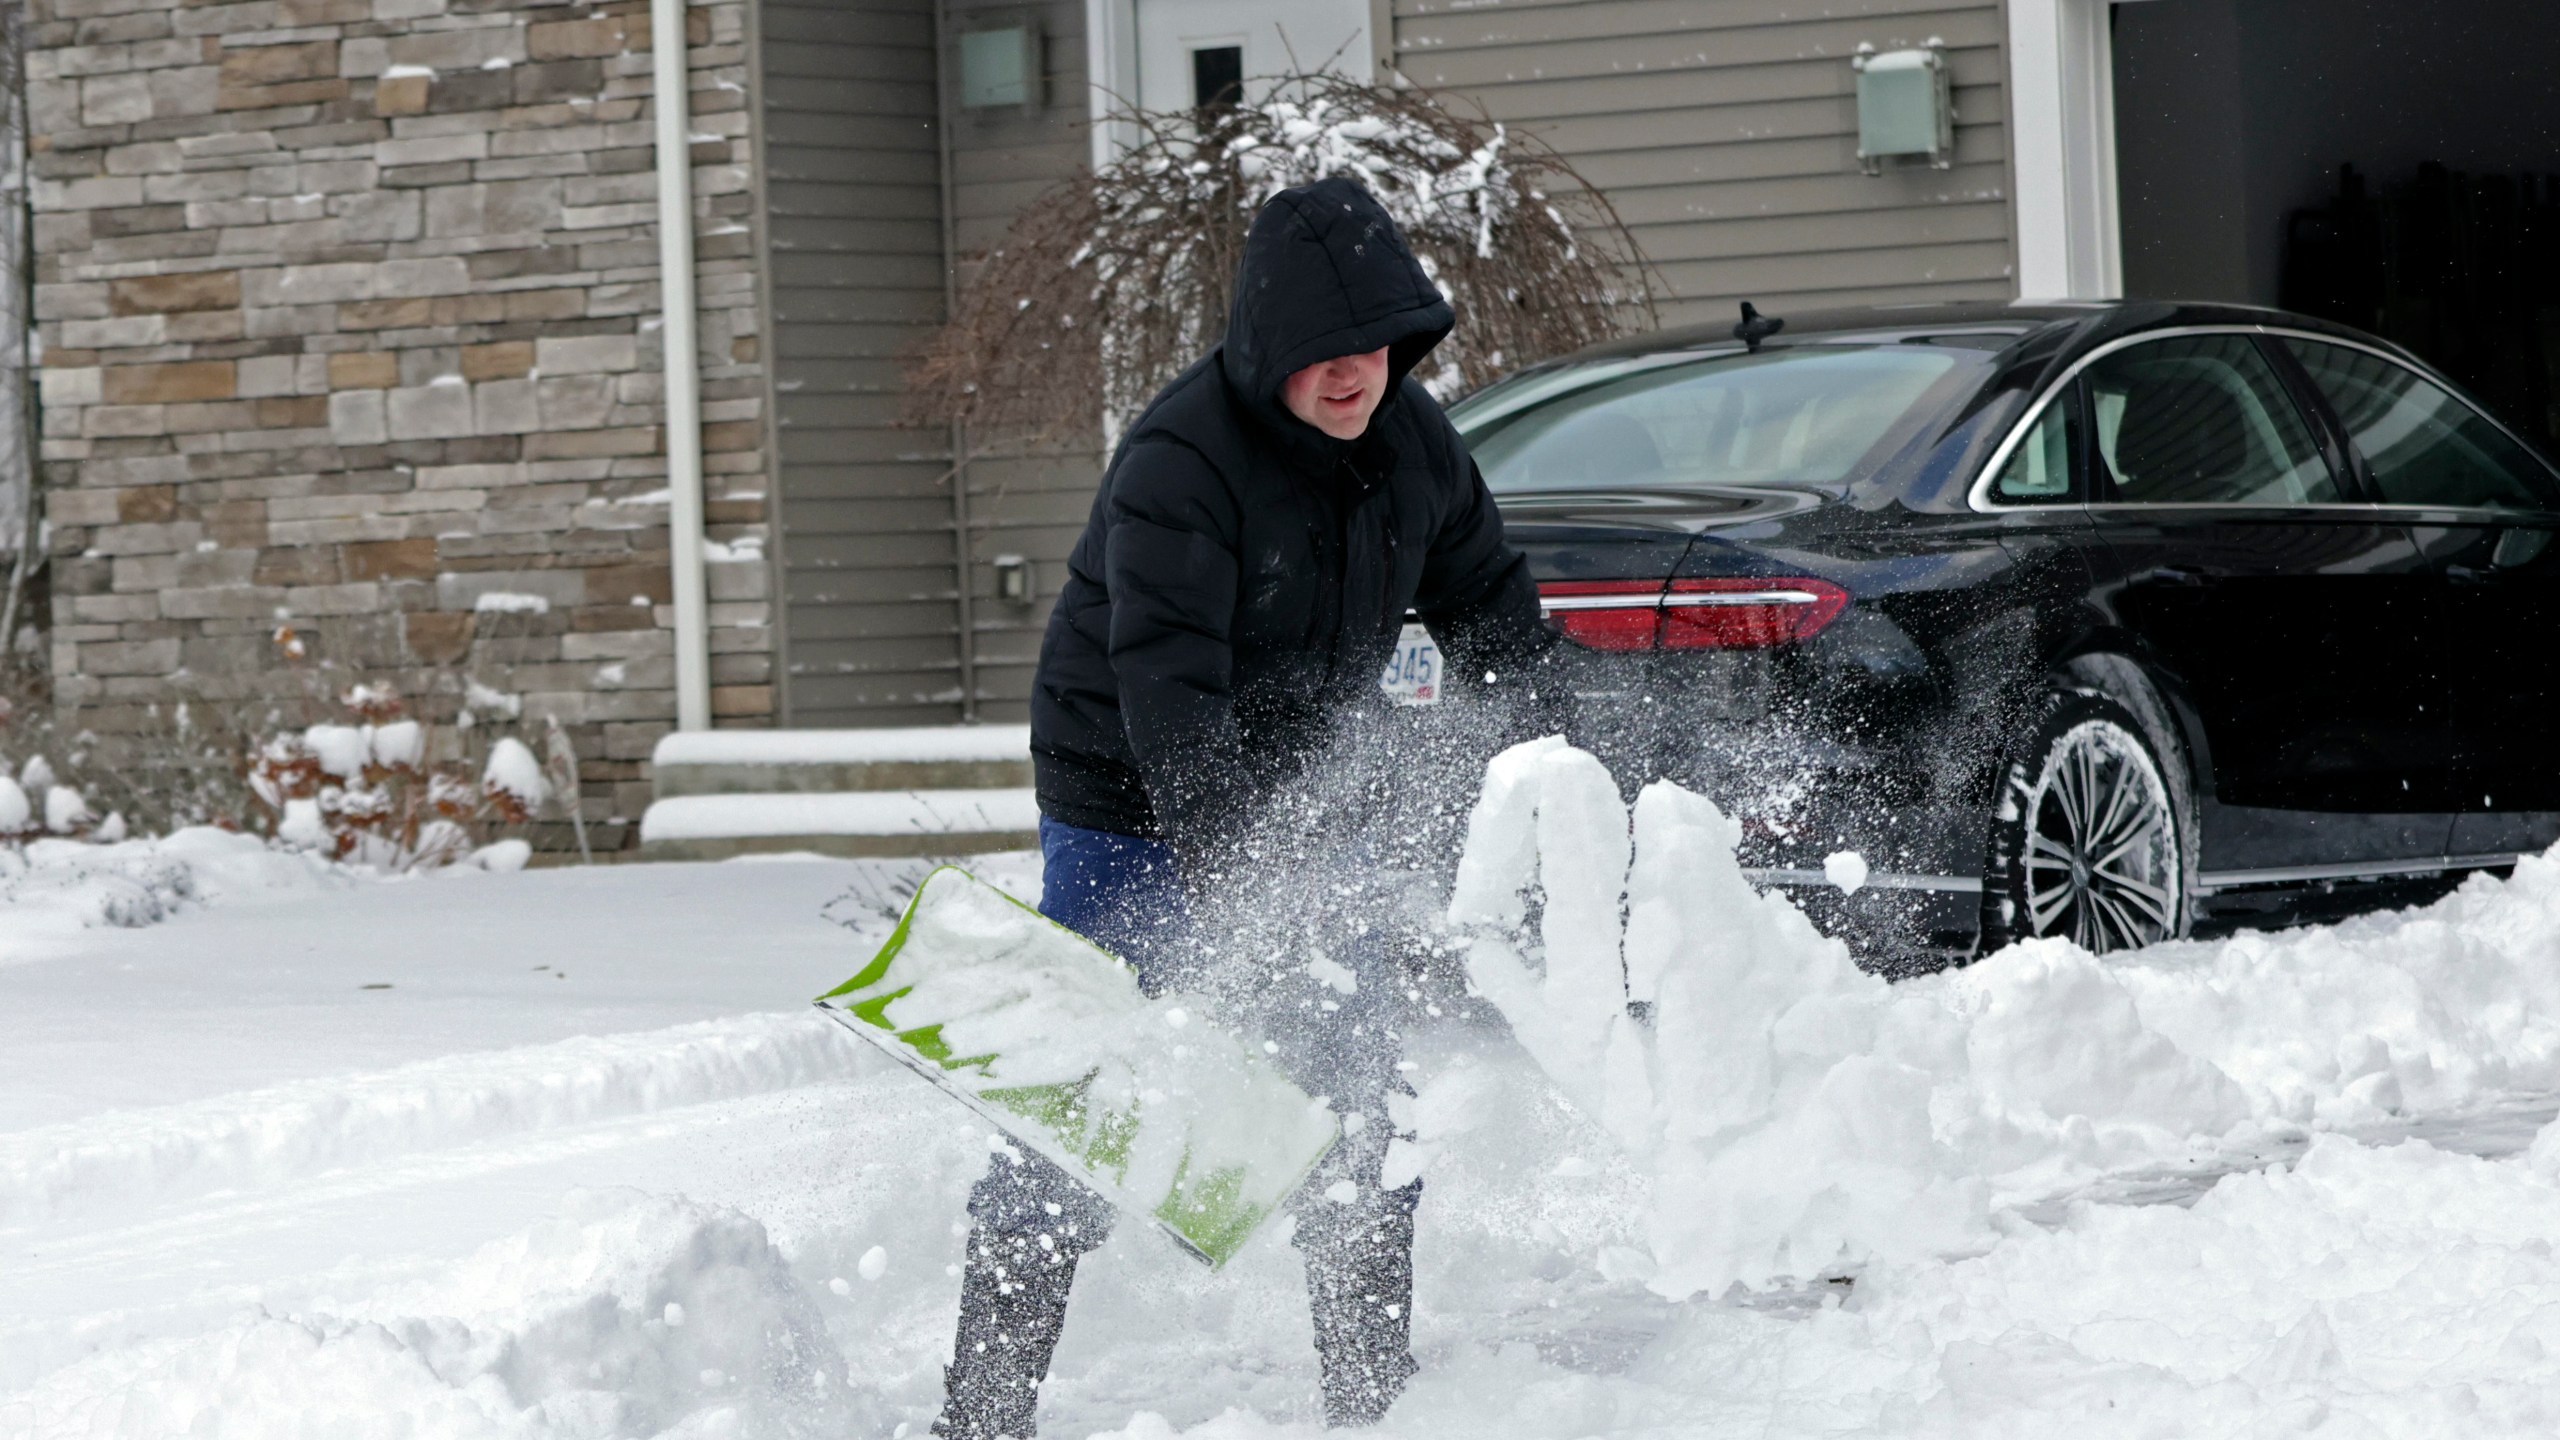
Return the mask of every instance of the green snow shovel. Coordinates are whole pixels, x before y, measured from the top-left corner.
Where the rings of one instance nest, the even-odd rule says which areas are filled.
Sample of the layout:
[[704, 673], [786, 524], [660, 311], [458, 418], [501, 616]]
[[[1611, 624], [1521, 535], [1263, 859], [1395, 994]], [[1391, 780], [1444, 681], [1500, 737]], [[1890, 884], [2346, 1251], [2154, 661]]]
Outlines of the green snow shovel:
[[1340, 1134], [1336, 1115], [1292, 1084], [1254, 1047], [1203, 1018], [1202, 1002], [1187, 996], [1145, 997], [1131, 968], [1096, 945], [960, 869], [942, 866], [925, 877], [887, 943], [856, 976], [814, 1002], [826, 1013], [992, 1123], [1021, 1145], [1051, 1160], [1128, 1212], [1147, 1216], [1193, 1256], [1214, 1267], [1228, 1260], [1319, 1162]]

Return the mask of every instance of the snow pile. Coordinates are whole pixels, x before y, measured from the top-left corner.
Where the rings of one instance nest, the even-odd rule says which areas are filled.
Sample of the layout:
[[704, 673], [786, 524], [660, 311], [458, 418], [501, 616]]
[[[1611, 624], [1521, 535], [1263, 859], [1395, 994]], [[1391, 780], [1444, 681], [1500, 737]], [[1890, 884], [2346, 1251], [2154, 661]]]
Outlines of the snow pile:
[[[1916, 1435], [1950, 1440], [2267, 1435], [2546, 1435], [2560, 1424], [2560, 1265], [2549, 1240], [2560, 1223], [2560, 1186], [2523, 1163], [2477, 1159], [2412, 1143], [2378, 1149], [2324, 1135], [2293, 1168], [2228, 1176], [2192, 1206], [2083, 1206], [2053, 1229], [2014, 1226], [1987, 1255], [1951, 1262], [1880, 1263], [1803, 1310], [1696, 1304], [1666, 1312], [1667, 1328], [1612, 1374], [1560, 1361], [1555, 1348], [1516, 1340], [1474, 1344], [1423, 1372], [1383, 1429], [1386, 1436]], [[1232, 1415], [1185, 1427], [1142, 1416], [1111, 1436], [1243, 1440], [1272, 1432], [1254, 1416]]]
[[2369, 1123], [2387, 1115], [2460, 1109], [2502, 1094], [2560, 1088], [2560, 861], [2549, 855], [2522, 860], [2509, 880], [2475, 876], [2453, 895], [2421, 910], [2364, 917], [2333, 926], [2153, 948], [2110, 967], [2151, 1025], [2185, 1050], [2216, 1065], [2247, 1089], [2255, 1110], [2301, 1124], [2326, 1127]]
[[558, 1218], [487, 1246], [437, 1283], [331, 1312], [276, 1315], [259, 1310], [199, 1337], [114, 1350], [54, 1373], [0, 1407], [0, 1433], [27, 1438], [320, 1435], [338, 1437], [651, 1435], [697, 1437], [850, 1433], [844, 1368], [815, 1304], [756, 1220], [679, 1199], [592, 1192], [571, 1194]]
[[198, 826], [161, 839], [95, 844], [56, 839], [36, 840], [19, 849], [0, 848], [0, 965], [48, 957], [79, 946], [81, 931], [107, 926], [131, 928], [156, 924], [191, 903], [269, 893], [304, 893], [338, 881], [333, 868], [308, 857], [276, 851], [254, 837]]
[[2415, 1097], [2436, 1110], [2560, 1082], [2560, 863], [2530, 860], [2510, 885], [2481, 880], [2432, 910], [2318, 931], [2171, 947], [2104, 962], [2051, 939], [2013, 947], [1962, 971], [1892, 986], [1863, 972], [1780, 895], [1754, 892], [1732, 857], [1740, 830], [1709, 801], [1665, 783], [1647, 788], [1630, 819], [1604, 767], [1553, 738], [1498, 756], [1473, 815], [1448, 917], [1471, 935], [1467, 970], [1544, 1071], [1651, 1175], [1652, 1288], [1673, 1297], [1817, 1276], [1844, 1266], [1988, 1249], [1996, 1210], [2114, 1174], [2188, 1164], [2311, 1126], [2377, 1119]]
[[74, 1122], [0, 1135], [0, 1225], [135, 1207], [187, 1195], [280, 1184], [358, 1162], [583, 1122], [769, 1092], [855, 1072], [862, 1054], [820, 1017], [796, 1013], [753, 1015], [637, 1033], [587, 1037], [499, 1052], [450, 1056], [379, 1072], [288, 1083], [171, 1106], [114, 1112]]

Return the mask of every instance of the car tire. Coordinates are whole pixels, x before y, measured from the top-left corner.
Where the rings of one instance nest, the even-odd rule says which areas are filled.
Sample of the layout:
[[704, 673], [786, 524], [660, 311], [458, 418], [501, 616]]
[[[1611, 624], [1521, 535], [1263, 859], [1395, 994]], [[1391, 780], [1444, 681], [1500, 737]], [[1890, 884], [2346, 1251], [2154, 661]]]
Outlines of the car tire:
[[1995, 797], [1984, 889], [1984, 953], [2015, 940], [2044, 936], [2067, 938], [2094, 953], [2127, 950], [2188, 935], [2192, 925], [2195, 866], [2192, 785], [2178, 747], [2137, 716], [2136, 709], [2092, 689], [2072, 688], [2046, 695], [2008, 758]]

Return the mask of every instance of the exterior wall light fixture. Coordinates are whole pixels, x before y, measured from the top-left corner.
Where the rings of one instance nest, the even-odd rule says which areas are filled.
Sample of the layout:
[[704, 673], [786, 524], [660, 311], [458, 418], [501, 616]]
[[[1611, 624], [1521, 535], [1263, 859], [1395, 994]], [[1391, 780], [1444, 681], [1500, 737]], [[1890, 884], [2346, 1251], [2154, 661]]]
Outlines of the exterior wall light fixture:
[[1034, 568], [1027, 558], [1018, 554], [999, 554], [992, 559], [996, 598], [1012, 605], [1030, 605], [1035, 594]]

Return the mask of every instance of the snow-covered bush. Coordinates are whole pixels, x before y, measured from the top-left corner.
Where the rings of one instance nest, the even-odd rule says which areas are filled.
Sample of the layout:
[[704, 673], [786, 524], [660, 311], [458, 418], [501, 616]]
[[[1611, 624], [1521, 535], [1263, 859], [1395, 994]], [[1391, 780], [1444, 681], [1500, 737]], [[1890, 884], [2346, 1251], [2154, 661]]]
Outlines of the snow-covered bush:
[[[276, 684], [252, 699], [182, 699], [150, 705], [65, 706], [41, 669], [0, 670], [0, 849], [61, 838], [106, 843], [206, 826], [286, 841], [316, 853], [402, 868], [453, 859], [510, 869], [532, 851], [525, 839], [492, 844], [500, 832], [566, 819], [581, 853], [587, 852], [578, 757], [560, 720], [514, 691], [509, 666], [483, 671], [466, 660], [398, 671], [398, 690], [383, 680], [388, 663], [366, 648], [365, 616], [349, 622], [279, 623], [271, 633]], [[449, 783], [442, 792], [406, 790], [439, 774]], [[460, 836], [432, 827], [435, 820], [461, 826]], [[481, 638], [507, 638], [484, 623]]]
[[[127, 822], [121, 811], [110, 809], [101, 814], [77, 785], [65, 783], [41, 748], [15, 764], [7, 753], [0, 753], [0, 846], [19, 846], [42, 838], [92, 839], [110, 843], [126, 838]], [[14, 724], [23, 714], [15, 701], [0, 694], [0, 733], [11, 745], [31, 741], [39, 746], [61, 738], [45, 729]], [[74, 747], [85, 759], [85, 744]]]
[[[259, 746], [249, 765], [249, 784], [273, 837], [295, 848], [380, 869], [399, 871], [448, 865], [483, 852], [493, 831], [530, 825], [552, 792], [542, 764], [522, 741], [510, 735], [494, 739], [477, 765], [467, 751], [404, 712], [404, 703], [387, 685], [358, 684], [341, 697], [346, 718], [276, 733]], [[518, 840], [496, 854], [504, 868], [520, 867], [525, 847]]]
[[1460, 114], [1426, 91], [1378, 87], [1321, 73], [1283, 76], [1261, 100], [1180, 114], [1132, 112], [1114, 118], [1140, 138], [1119, 160], [1048, 191], [1022, 211], [1002, 245], [985, 257], [947, 324], [919, 355], [909, 380], [913, 419], [1053, 438], [1085, 434], [1101, 419], [1114, 430], [1224, 333], [1230, 285], [1254, 212], [1278, 190], [1331, 176], [1358, 179], [1379, 197], [1457, 313], [1457, 328], [1416, 377], [1447, 399], [1515, 368], [1607, 338], [1652, 317], [1648, 270], [1632, 238], [1603, 197], [1542, 142], [1497, 123]]

